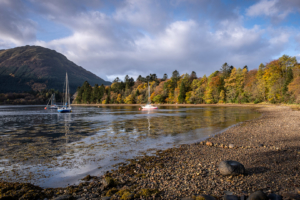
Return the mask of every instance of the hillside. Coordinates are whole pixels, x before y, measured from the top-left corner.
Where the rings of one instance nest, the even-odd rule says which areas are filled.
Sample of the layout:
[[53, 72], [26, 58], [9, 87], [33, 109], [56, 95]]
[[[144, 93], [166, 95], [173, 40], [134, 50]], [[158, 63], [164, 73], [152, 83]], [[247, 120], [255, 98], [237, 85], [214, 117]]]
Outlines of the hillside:
[[62, 91], [65, 79], [66, 71], [68, 74], [71, 93], [75, 92], [78, 86], [82, 85], [87, 80], [91, 85], [98, 84], [110, 85], [111, 83], [103, 80], [94, 74], [77, 65], [69, 60], [63, 55], [53, 50], [38, 46], [30, 46], [19, 47], [0, 51], [0, 93], [15, 92], [23, 92], [33, 90], [40, 90], [48, 88], [48, 89], [52, 88], [56, 90]]

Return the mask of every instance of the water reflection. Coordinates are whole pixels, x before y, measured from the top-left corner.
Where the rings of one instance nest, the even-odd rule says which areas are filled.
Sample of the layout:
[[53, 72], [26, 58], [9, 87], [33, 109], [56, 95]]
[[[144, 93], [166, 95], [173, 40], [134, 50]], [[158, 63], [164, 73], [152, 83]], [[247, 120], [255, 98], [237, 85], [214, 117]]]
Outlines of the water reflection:
[[37, 106], [0, 106], [0, 143], [2, 150], [0, 154], [0, 179], [7, 181], [30, 181], [44, 187], [59, 187], [74, 183], [87, 174], [98, 175], [111, 168], [112, 164], [118, 163], [134, 156], [152, 152], [148, 149], [163, 149], [178, 144], [195, 142], [218, 132], [238, 122], [255, 118], [260, 115], [249, 108], [208, 107], [202, 108], [162, 107], [158, 110], [142, 112], [136, 107], [106, 107], [102, 108], [90, 107], [75, 107], [72, 113], [59, 114], [55, 111], [47, 110]]

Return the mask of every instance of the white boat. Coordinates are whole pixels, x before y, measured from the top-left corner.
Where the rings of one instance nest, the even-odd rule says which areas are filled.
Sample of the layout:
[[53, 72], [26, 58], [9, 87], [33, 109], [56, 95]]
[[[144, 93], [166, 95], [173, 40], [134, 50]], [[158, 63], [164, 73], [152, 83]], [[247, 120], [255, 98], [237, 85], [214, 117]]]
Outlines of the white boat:
[[64, 90], [65, 94], [65, 95], [63, 99], [63, 106], [57, 109], [58, 112], [61, 113], [72, 112], [72, 110], [70, 104], [70, 94], [69, 87], [68, 76], [66, 72], [65, 92]]
[[144, 106], [142, 106], [142, 110], [148, 110], [159, 109], [155, 106], [151, 105], [150, 89], [149, 81], [148, 83], [148, 103]]
[[53, 93], [50, 98], [46, 107], [44, 108], [47, 109], [49, 104], [50, 102], [50, 104], [49, 108], [52, 109], [57, 109], [58, 108], [56, 104], [55, 95], [55, 93]]

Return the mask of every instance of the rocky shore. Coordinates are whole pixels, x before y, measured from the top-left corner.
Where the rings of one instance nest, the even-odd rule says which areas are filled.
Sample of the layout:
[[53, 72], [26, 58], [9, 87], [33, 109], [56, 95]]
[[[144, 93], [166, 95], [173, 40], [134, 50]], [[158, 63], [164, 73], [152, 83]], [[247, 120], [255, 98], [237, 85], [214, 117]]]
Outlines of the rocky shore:
[[[247, 199], [255, 199], [252, 194], [257, 191], [262, 191], [265, 195], [260, 199], [300, 199], [300, 111], [292, 111], [289, 107], [274, 106], [259, 108], [263, 117], [250, 121], [244, 122], [202, 142], [159, 151], [154, 155], [128, 160], [128, 163], [120, 163], [115, 170], [108, 172], [102, 177], [85, 177], [84, 181], [77, 186], [71, 186], [66, 188], [44, 189], [29, 184], [15, 183], [0, 183], [0, 199], [54, 199], [58, 200], [69, 199], [167, 199]], [[225, 176], [220, 174], [219, 163], [225, 160], [234, 160], [244, 165], [246, 173], [234, 176]]]

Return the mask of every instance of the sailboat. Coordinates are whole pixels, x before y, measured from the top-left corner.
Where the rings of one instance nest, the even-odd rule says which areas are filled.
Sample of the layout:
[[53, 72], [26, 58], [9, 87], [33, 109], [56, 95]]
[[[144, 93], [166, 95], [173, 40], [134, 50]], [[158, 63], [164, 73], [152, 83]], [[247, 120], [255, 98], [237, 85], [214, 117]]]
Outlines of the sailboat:
[[152, 105], [151, 105], [150, 90], [150, 86], [148, 81], [148, 103], [144, 106], [142, 106], [142, 110], [150, 110], [157, 109], [157, 107]]
[[57, 109], [58, 108], [56, 104], [55, 95], [55, 93], [53, 93], [50, 98], [46, 107], [44, 108], [47, 109], [50, 102], [50, 107], [48, 108], [53, 109]]
[[67, 73], [66, 73], [65, 90], [65, 95], [63, 99], [63, 106], [57, 109], [58, 112], [60, 113], [71, 112], [70, 99], [70, 95], [69, 86], [68, 77]]

